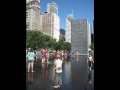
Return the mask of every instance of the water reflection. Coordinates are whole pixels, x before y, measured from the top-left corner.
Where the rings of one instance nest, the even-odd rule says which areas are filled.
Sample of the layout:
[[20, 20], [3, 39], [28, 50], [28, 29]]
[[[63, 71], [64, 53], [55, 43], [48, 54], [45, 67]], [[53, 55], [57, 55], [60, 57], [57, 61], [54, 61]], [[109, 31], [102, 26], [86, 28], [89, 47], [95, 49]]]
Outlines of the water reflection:
[[88, 84], [92, 84], [92, 71], [89, 71], [88, 76]]
[[28, 75], [28, 81], [29, 85], [31, 83], [33, 83], [33, 73], [27, 73]]
[[78, 55], [76, 58], [76, 61], [80, 60], [79, 59]]
[[67, 57], [67, 55], [66, 55], [62, 58], [64, 58], [64, 63], [66, 61]]
[[28, 78], [27, 76], [28, 87], [27, 85], [26, 89], [27, 87], [27, 90], [33, 90], [34, 86], [33, 88], [33, 73], [27, 73]]
[[[62, 74], [60, 73], [55, 73], [54, 80], [54, 86], [52, 87], [56, 88], [60, 88], [62, 84], [62, 77], [61, 79]], [[56, 86], [57, 85], [59, 86]]]
[[48, 76], [48, 63], [43, 63], [41, 64], [42, 68], [42, 73], [44, 77]]
[[94, 81], [93, 76], [93, 74], [94, 70], [90, 71], [89, 70], [87, 81], [86, 90], [94, 90], [94, 84], [93, 79]]
[[[87, 83], [87, 87], [91, 87], [93, 88], [88, 90], [94, 90], [93, 85], [94, 87], [93, 77], [89, 77], [91, 76], [95, 73], [91, 72], [93, 73], [88, 73], [89, 69], [88, 71], [87, 66], [86, 60], [87, 58], [86, 56], [72, 57], [71, 58], [68, 56], [64, 56], [60, 58], [63, 60], [62, 70], [63, 68], [62, 76], [56, 75], [54, 71], [54, 62], [53, 62], [55, 58], [54, 56], [50, 56], [50, 61], [49, 59], [50, 63], [49, 64], [45, 63], [43, 64], [41, 63], [41, 59], [38, 59], [34, 64], [35, 73], [29, 73], [25, 74], [27, 75], [26, 81], [27, 79], [27, 90], [86, 90], [86, 85]], [[56, 83], [60, 83], [61, 87], [61, 88], [54, 89], [53, 87], [55, 84]], [[33, 77], [34, 78], [34, 82], [33, 79]], [[34, 74], [34, 77], [33, 76]]]

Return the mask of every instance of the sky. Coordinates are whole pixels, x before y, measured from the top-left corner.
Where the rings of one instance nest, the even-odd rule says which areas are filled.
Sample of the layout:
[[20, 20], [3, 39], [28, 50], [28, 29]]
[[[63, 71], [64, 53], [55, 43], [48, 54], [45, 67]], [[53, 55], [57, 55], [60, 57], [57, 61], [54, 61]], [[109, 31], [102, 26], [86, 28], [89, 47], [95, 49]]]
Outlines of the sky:
[[58, 15], [60, 19], [60, 29], [62, 29], [66, 30], [66, 18], [68, 14], [72, 14], [72, 10], [73, 12], [73, 16], [75, 20], [82, 19], [88, 19], [89, 24], [91, 24], [92, 30], [92, 34], [93, 32], [93, 28], [94, 12], [94, 0], [40, 0], [41, 8], [41, 12], [46, 12], [47, 10], [47, 4], [50, 3], [55, 2], [58, 6]]

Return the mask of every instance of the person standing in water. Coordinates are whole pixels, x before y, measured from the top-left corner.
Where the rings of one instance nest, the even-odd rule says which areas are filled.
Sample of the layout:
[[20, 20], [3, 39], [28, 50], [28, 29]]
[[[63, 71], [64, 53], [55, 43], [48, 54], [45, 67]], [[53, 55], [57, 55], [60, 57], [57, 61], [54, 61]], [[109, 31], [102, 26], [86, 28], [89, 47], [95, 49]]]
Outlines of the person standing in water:
[[62, 82], [61, 81], [62, 69], [62, 60], [60, 59], [60, 55], [57, 55], [57, 59], [54, 60], [55, 70], [55, 86], [52, 87], [57, 88], [59, 88], [60, 87]]
[[32, 49], [28, 52], [28, 71], [26, 72], [30, 72], [30, 68], [31, 68], [31, 72], [35, 72], [33, 70], [34, 64], [34, 60], [35, 54]]
[[93, 59], [90, 53], [87, 59], [87, 61], [89, 68], [89, 70], [92, 71], [92, 63], [94, 63]]

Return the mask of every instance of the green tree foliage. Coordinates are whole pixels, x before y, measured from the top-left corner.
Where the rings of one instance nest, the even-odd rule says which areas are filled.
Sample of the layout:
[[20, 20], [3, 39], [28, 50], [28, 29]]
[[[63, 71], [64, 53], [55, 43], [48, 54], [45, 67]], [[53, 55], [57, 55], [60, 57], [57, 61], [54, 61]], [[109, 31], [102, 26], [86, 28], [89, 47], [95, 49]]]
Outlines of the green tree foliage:
[[94, 43], [92, 42], [90, 46], [90, 49], [93, 50], [94, 50]]
[[71, 47], [71, 44], [62, 40], [60, 40], [57, 42], [55, 41], [57, 40], [48, 35], [44, 34], [40, 31], [36, 30], [26, 30], [26, 47], [29, 48], [37, 48], [35, 49], [48, 48], [54, 50], [62, 50], [67, 49], [65, 50], [69, 51]]
[[68, 51], [72, 50], [71, 49], [71, 43], [67, 42], [64, 44], [64, 48]]

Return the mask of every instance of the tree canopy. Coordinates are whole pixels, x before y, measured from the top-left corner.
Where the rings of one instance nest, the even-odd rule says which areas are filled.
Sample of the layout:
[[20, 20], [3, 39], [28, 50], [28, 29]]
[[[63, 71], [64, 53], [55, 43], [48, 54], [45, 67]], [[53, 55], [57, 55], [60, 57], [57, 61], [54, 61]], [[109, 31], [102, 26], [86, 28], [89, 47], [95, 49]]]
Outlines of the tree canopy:
[[65, 50], [70, 51], [71, 47], [71, 44], [68, 42], [66, 42], [61, 39], [57, 42], [56, 43], [56, 39], [55, 39], [50, 36], [45, 34], [40, 31], [36, 30], [26, 30], [26, 47], [28, 48], [32, 48], [41, 49], [46, 48], [54, 50]]

